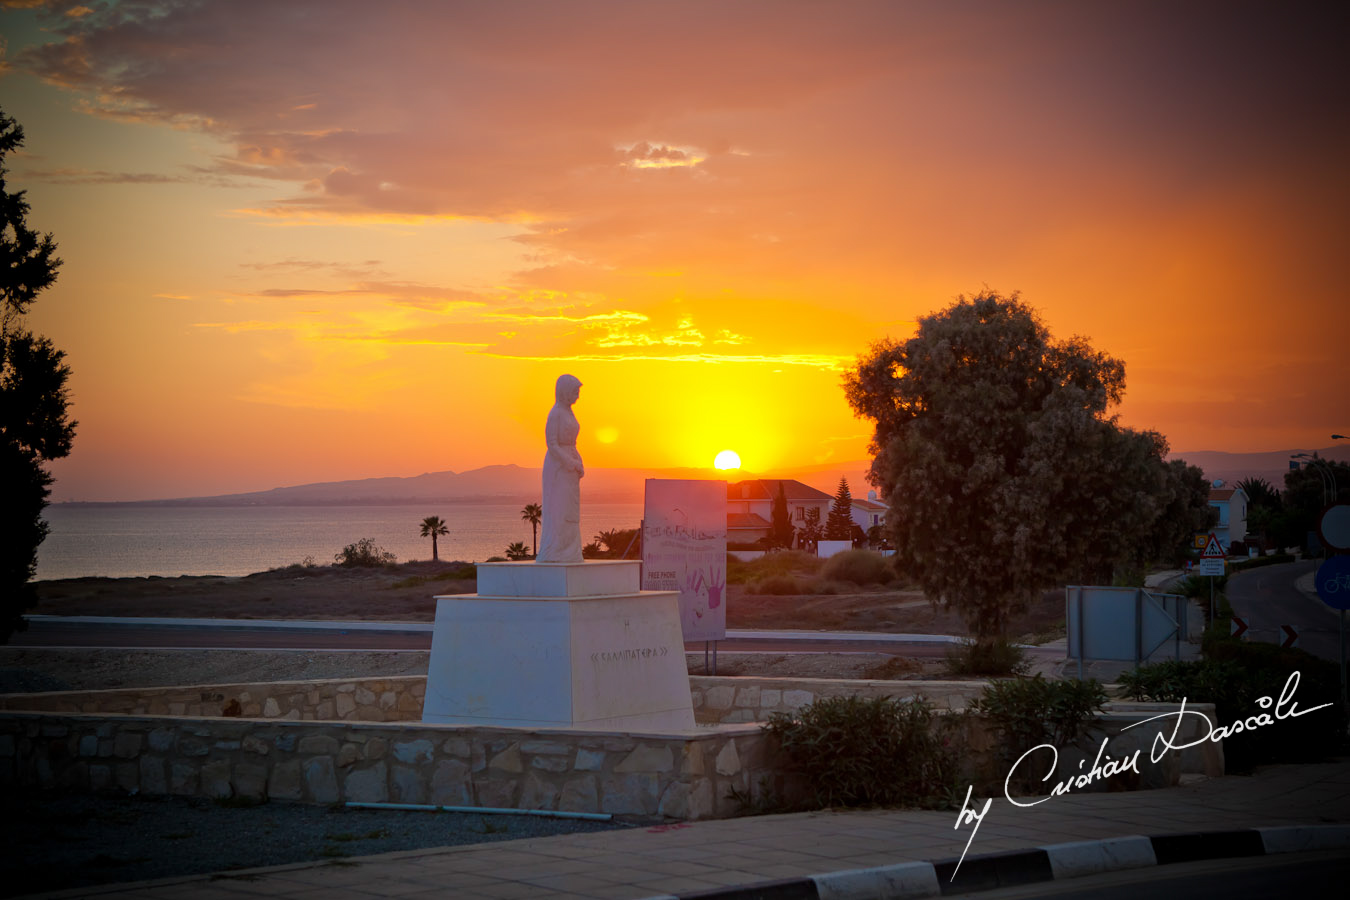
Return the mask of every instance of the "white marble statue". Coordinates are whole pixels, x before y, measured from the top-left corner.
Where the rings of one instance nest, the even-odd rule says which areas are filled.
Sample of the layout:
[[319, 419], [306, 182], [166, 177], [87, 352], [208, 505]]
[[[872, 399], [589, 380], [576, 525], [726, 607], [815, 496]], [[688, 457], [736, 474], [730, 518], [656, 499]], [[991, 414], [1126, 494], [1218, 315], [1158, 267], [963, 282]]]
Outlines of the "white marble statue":
[[555, 389], [555, 404], [548, 414], [545, 430], [547, 453], [543, 464], [541, 537], [536, 562], [581, 562], [583, 558], [580, 528], [580, 480], [584, 475], [584, 465], [575, 445], [581, 428], [570, 407], [578, 400], [581, 382], [569, 373], [558, 377]]

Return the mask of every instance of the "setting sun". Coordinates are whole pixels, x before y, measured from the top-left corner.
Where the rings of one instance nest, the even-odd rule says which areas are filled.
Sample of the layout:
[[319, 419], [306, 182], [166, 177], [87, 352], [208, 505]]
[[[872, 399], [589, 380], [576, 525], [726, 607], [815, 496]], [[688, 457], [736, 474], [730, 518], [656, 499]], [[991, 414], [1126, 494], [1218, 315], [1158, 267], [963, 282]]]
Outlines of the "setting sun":
[[724, 470], [739, 469], [741, 466], [741, 461], [739, 456], [736, 452], [729, 450], [723, 450], [716, 455], [714, 462], [715, 469]]

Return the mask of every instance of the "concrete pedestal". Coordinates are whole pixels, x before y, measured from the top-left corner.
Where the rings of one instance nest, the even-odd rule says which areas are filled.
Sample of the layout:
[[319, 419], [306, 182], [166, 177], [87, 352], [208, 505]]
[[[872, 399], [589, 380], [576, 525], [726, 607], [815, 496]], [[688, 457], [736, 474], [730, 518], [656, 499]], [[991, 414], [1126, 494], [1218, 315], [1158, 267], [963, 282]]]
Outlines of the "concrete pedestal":
[[694, 725], [676, 591], [640, 591], [638, 561], [590, 561], [582, 563], [499, 563], [478, 565], [478, 594], [438, 596], [423, 722], [516, 727], [573, 727], [600, 730], [687, 730]]

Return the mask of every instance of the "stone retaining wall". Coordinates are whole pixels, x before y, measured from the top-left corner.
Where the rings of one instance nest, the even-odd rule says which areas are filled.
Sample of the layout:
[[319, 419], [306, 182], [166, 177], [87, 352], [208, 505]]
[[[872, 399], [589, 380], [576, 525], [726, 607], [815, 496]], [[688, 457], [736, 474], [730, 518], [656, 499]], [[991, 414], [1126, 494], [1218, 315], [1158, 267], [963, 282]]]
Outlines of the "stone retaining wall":
[[[279, 682], [58, 692], [21, 695], [0, 695], [0, 710], [95, 713], [125, 715], [168, 715], [375, 722], [420, 722], [426, 683], [424, 675], [367, 679]], [[690, 676], [690, 687], [696, 721], [700, 724], [734, 724], [765, 721], [772, 712], [791, 712], [822, 698], [847, 695], [909, 697], [922, 694], [940, 709], [962, 709], [986, 685], [981, 681], [916, 681]]]
[[366, 679], [303, 681], [141, 688], [0, 695], [0, 710], [31, 710], [128, 715], [157, 715], [377, 722], [408, 721], [420, 722], [426, 683], [425, 675]]
[[[772, 742], [756, 721], [830, 696], [927, 696], [946, 711], [961, 711], [983, 686], [980, 682], [857, 681], [691, 677], [691, 690], [701, 727], [691, 732], [648, 735], [556, 729], [533, 730], [421, 724], [425, 677], [0, 695], [0, 784], [83, 790], [119, 789], [152, 794], [292, 800], [325, 804], [352, 800], [599, 812], [693, 820], [736, 815], [741, 805], [730, 795], [756, 796], [766, 788], [783, 797], [799, 796], [804, 787], [775, 762]], [[1106, 756], [1119, 759], [1142, 747], [1141, 773], [1100, 780], [1088, 790], [1173, 786], [1184, 772], [1223, 774], [1222, 746], [1211, 744], [1167, 754], [1159, 764], [1146, 763], [1155, 733], [1172, 723], [1163, 719], [1135, 729], [1125, 726], [1177, 709], [1177, 704], [1112, 703], [1091, 735], [1075, 747], [1061, 747], [1055, 779], [1072, 777], [1090, 768], [1103, 738], [1108, 739]], [[1006, 768], [986, 722], [974, 716], [953, 715], [942, 723], [959, 759], [962, 780], [989, 797], [1000, 791]], [[1191, 708], [1213, 717], [1211, 704], [1187, 704]], [[1190, 719], [1180, 738], [1195, 739]]]
[[289, 800], [316, 803], [364, 801], [598, 812], [689, 820], [736, 815], [740, 806], [729, 793], [757, 791], [762, 778], [775, 779], [766, 749], [769, 740], [756, 725], [728, 726], [686, 734], [644, 735], [548, 730], [469, 728], [460, 726], [321, 722], [163, 716], [125, 716], [8, 712], [0, 715], [0, 782], [4, 784], [94, 791], [114, 788], [147, 794]]
[[765, 722], [773, 712], [791, 712], [818, 700], [837, 696], [884, 697], [907, 698], [922, 694], [938, 709], [965, 709], [971, 699], [977, 697], [988, 682], [982, 681], [854, 680], [791, 678], [763, 678], [690, 676], [691, 692], [696, 721], [706, 724]]

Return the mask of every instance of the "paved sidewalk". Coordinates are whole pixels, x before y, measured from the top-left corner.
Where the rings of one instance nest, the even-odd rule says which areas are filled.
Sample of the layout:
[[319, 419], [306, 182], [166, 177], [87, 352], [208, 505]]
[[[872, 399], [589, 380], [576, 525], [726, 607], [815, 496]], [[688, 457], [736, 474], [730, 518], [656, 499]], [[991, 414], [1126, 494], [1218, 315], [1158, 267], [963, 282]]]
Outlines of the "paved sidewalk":
[[[713, 896], [900, 896], [901, 879], [890, 871], [881, 894], [874, 885], [877, 874], [836, 875], [817, 883], [802, 878], [933, 860], [947, 890], [984, 887], [997, 862], [987, 855], [1060, 844], [1133, 836], [1192, 835], [1152, 842], [1153, 848], [1197, 847], [1208, 856], [1261, 853], [1261, 835], [1215, 835], [1253, 827], [1350, 825], [1350, 759], [1315, 765], [1269, 767], [1252, 776], [1228, 776], [1165, 790], [1060, 796], [1030, 808], [1017, 808], [1001, 797], [994, 800], [973, 838], [964, 866], [951, 882], [950, 869], [972, 835], [970, 825], [956, 828], [957, 812], [909, 811], [826, 812], [757, 817], [368, 856], [330, 864], [307, 864], [56, 893], [52, 897], [152, 898], [158, 900], [239, 900], [261, 897], [328, 900], [380, 897], [427, 898], [608, 898], [618, 900], [715, 892]], [[1173, 850], [1148, 850], [1148, 841], [1086, 845], [1112, 868], [1182, 859]], [[1310, 832], [1286, 829], [1265, 835], [1266, 850], [1302, 848]], [[1321, 838], [1350, 852], [1350, 827], [1317, 831]], [[900, 867], [899, 872], [923, 872], [930, 892], [938, 886], [931, 866]], [[736, 890], [792, 878], [773, 892]], [[1136, 852], [1143, 846], [1148, 859], [1141, 863]], [[1057, 876], [1064, 867], [1051, 855]]]

